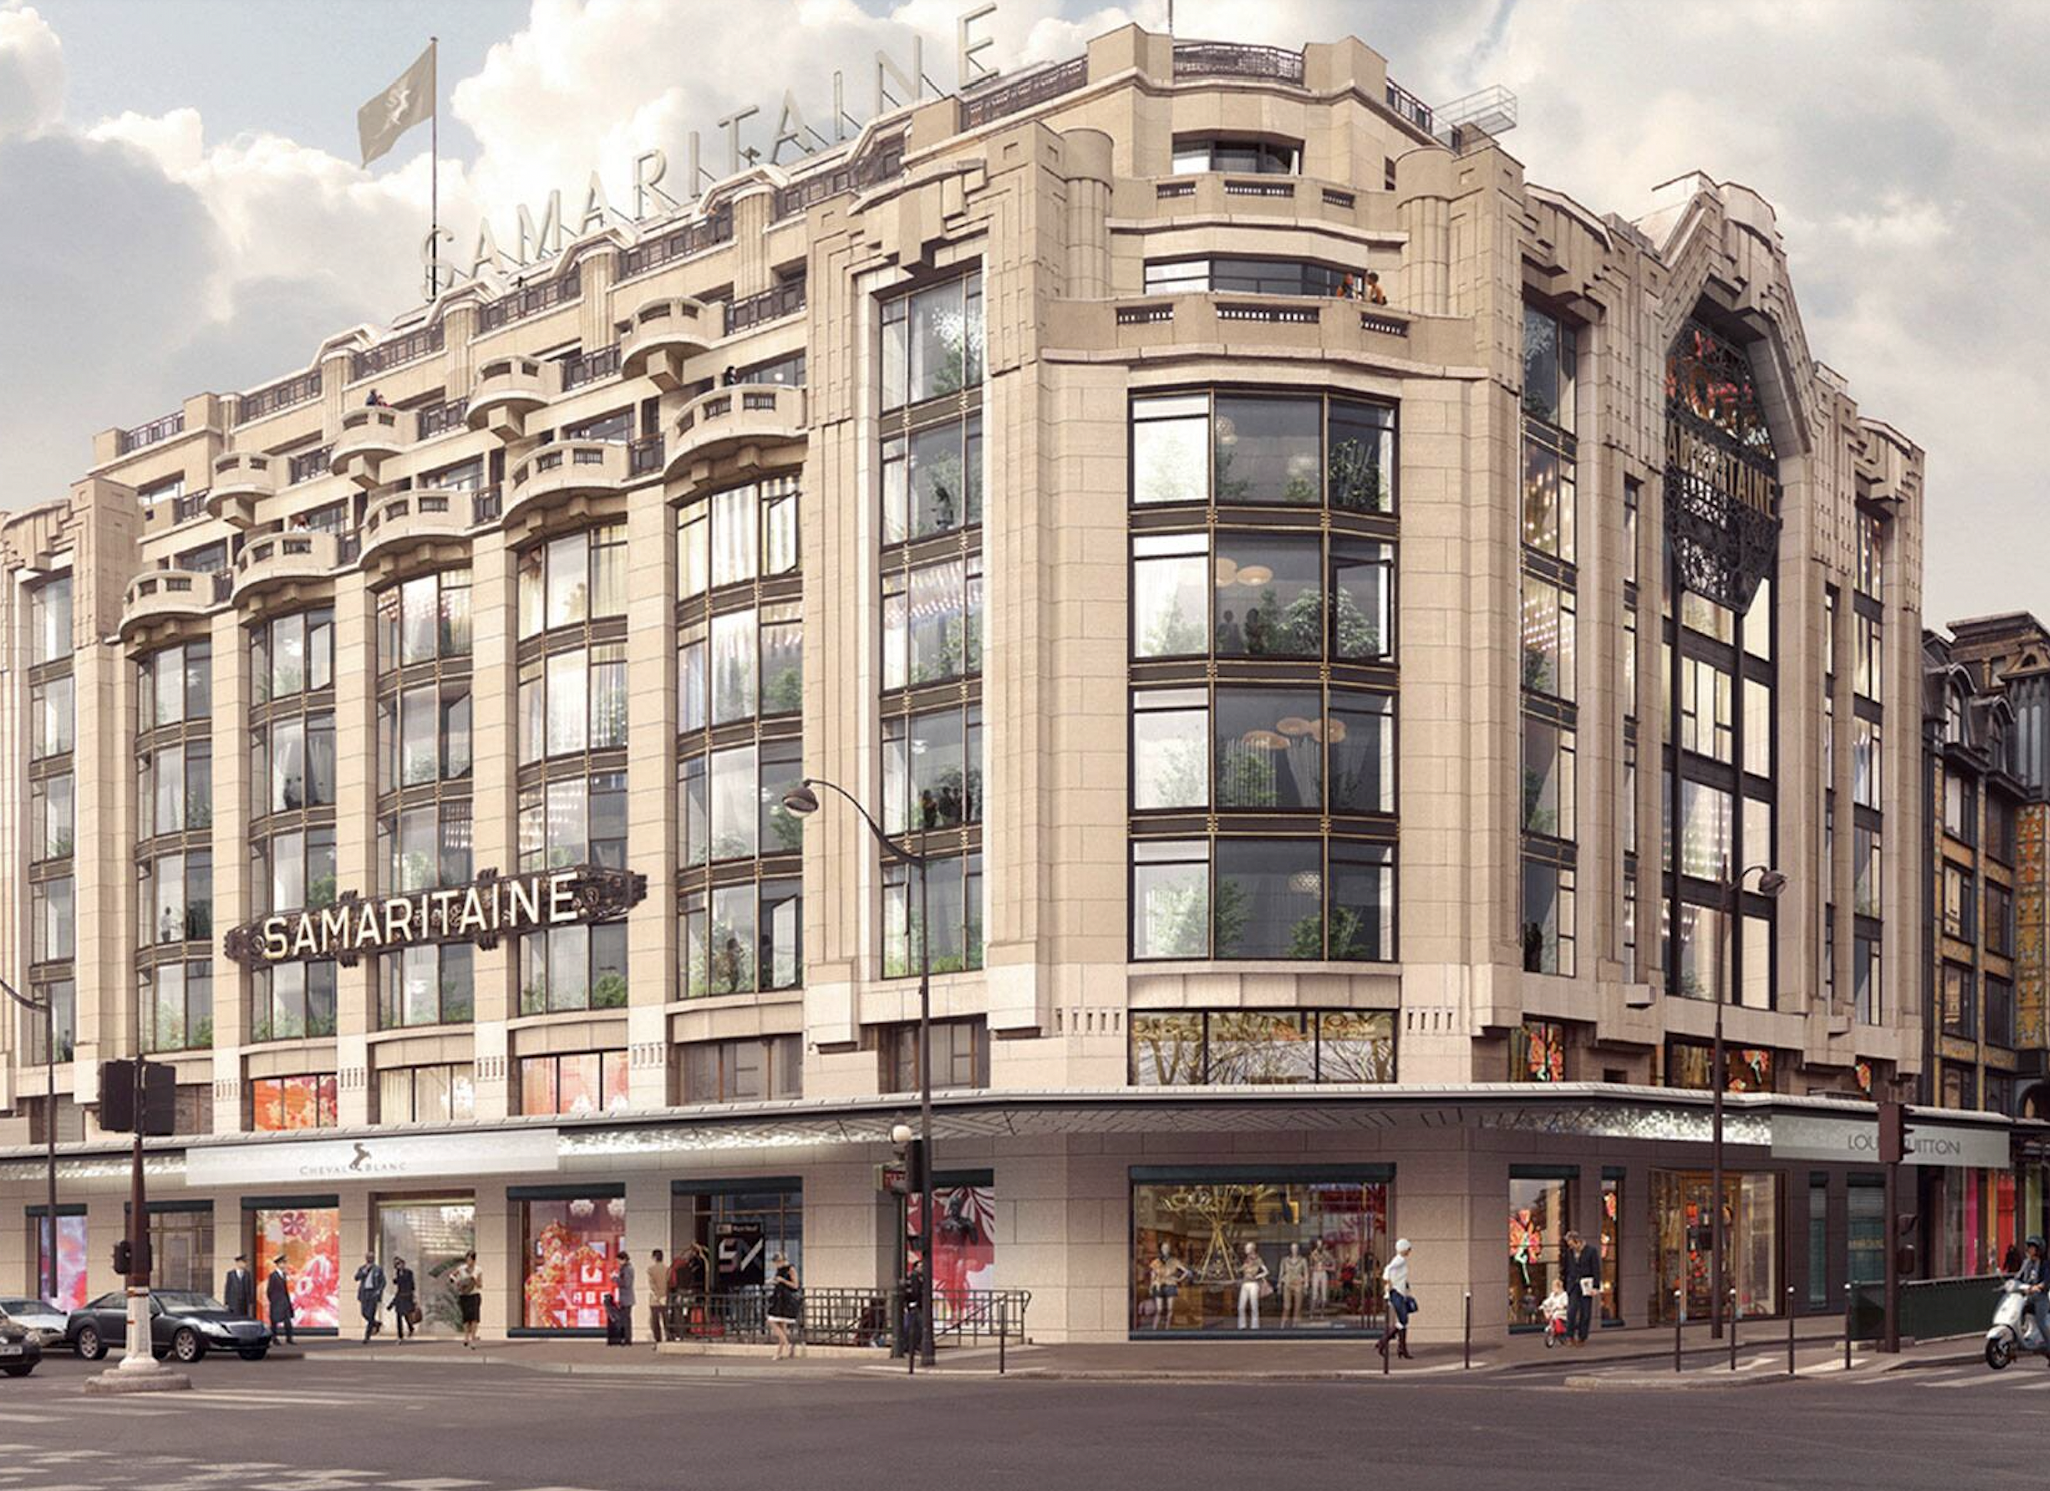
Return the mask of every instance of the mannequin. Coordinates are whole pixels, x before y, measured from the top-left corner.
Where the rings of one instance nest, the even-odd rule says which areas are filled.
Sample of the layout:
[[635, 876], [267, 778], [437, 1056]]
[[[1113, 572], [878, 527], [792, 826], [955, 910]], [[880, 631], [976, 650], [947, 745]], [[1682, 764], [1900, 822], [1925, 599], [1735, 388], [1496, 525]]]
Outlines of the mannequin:
[[1237, 1303], [1237, 1325], [1240, 1330], [1260, 1328], [1260, 1299], [1271, 1288], [1269, 1270], [1260, 1256], [1254, 1243], [1248, 1241], [1243, 1248], [1239, 1272], [1240, 1280]]
[[1291, 1242], [1287, 1255], [1281, 1261], [1279, 1276], [1282, 1301], [1282, 1327], [1286, 1328], [1302, 1324], [1302, 1311], [1309, 1278], [1309, 1262], [1302, 1254], [1300, 1242]]
[[1309, 1303], [1312, 1313], [1322, 1313], [1328, 1308], [1329, 1296], [1329, 1283], [1334, 1259], [1320, 1236], [1314, 1243], [1308, 1258], [1309, 1276]]
[[1154, 1330], [1167, 1330], [1170, 1326], [1180, 1283], [1191, 1275], [1191, 1270], [1174, 1253], [1170, 1244], [1161, 1243], [1155, 1258], [1149, 1262], [1149, 1291], [1154, 1303], [1153, 1326]]

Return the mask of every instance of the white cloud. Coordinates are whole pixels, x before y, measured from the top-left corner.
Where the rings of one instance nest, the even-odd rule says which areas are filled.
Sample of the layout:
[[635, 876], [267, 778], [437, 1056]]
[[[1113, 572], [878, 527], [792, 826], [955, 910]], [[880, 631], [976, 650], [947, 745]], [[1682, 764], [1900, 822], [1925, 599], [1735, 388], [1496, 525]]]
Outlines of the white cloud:
[[59, 39], [35, 9], [8, 4], [0, 5], [0, 140], [39, 133], [58, 119], [64, 87], [64, 66]]

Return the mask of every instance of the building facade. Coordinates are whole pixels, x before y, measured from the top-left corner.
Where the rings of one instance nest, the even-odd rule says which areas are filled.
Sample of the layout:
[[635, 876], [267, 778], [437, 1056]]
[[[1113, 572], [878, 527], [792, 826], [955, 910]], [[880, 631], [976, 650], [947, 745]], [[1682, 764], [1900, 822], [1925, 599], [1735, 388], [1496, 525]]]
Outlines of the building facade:
[[[8, 659], [0, 864], [30, 891], [0, 935], [0, 969], [56, 1012], [54, 1065], [39, 1016], [12, 1024], [0, 1080], [0, 1277], [31, 1283], [47, 1238], [35, 1144], [54, 1122], [66, 1156], [54, 1245], [65, 1291], [108, 1288], [126, 1161], [93, 1120], [98, 1062], [140, 1049], [177, 1070], [177, 1136], [152, 1142], [159, 1282], [205, 1286], [235, 1252], [288, 1257], [313, 1325], [334, 1319], [340, 1260], [370, 1246], [438, 1264], [474, 1245], [485, 1260], [488, 1331], [587, 1330], [618, 1251], [704, 1249], [734, 1288], [756, 1241], [792, 1253], [810, 1286], [868, 1288], [897, 1276], [911, 1219], [876, 1176], [918, 1086], [916, 972], [932, 962], [942, 1322], [978, 1287], [1025, 1288], [1035, 1337], [1379, 1328], [1381, 1263], [1409, 1236], [1426, 1334], [1532, 1325], [1571, 1226], [1609, 1254], [1603, 1320], [1635, 1324], [1705, 1311], [1714, 1000], [1728, 991], [1731, 1280], [1747, 1313], [1835, 1308], [1879, 1255], [1869, 1099], [1925, 1071], [1918, 738], [1896, 714], [1921, 684], [1922, 455], [1809, 352], [1771, 207], [1749, 188], [1682, 176], [1634, 223], [1541, 188], [1483, 127], [1440, 121], [1355, 39], [1292, 51], [1185, 43], [1126, 27], [1068, 63], [900, 108], [820, 158], [736, 174], [663, 221], [594, 227], [517, 285], [485, 273], [383, 328], [340, 332], [298, 373], [100, 437], [88, 475], [3, 528]], [[1688, 514], [1748, 515], [1763, 582], [1740, 613], [1691, 580], [1673, 613], [1666, 493], [1685, 489]], [[806, 776], [844, 787], [927, 872], [911, 874], [835, 795], [802, 820], [782, 800]], [[1949, 1161], [2002, 1168], [2013, 1120], [1959, 1112]], [[1262, 1305], [1238, 1289], [1248, 1250], [1285, 1288]]]

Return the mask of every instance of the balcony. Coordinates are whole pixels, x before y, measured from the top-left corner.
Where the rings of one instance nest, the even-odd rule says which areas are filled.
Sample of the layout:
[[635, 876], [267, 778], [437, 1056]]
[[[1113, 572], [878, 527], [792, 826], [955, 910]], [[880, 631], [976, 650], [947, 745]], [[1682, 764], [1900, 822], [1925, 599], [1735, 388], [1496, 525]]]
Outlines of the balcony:
[[523, 436], [526, 416], [546, 406], [549, 396], [544, 366], [537, 358], [514, 356], [487, 361], [480, 370], [477, 385], [469, 400], [465, 418], [471, 430], [488, 430], [504, 442]]
[[384, 460], [399, 453], [404, 447], [399, 410], [380, 405], [350, 409], [344, 413], [341, 430], [331, 449], [330, 467], [333, 474], [349, 479], [366, 492], [379, 484], [379, 471]]
[[360, 554], [366, 566], [382, 551], [398, 552], [425, 543], [450, 540], [465, 541], [473, 518], [472, 494], [422, 488], [375, 502], [364, 520]]
[[213, 479], [207, 502], [207, 514], [242, 530], [253, 526], [258, 503], [276, 493], [278, 473], [273, 457], [260, 452], [236, 451], [217, 456], [213, 463]]
[[225, 596], [217, 591], [217, 582], [228, 577], [205, 572], [163, 569], [147, 571], [131, 580], [126, 589], [119, 631], [123, 640], [156, 623], [203, 617]]
[[503, 516], [509, 521], [517, 512], [566, 498], [595, 496], [621, 490], [628, 478], [628, 446], [620, 442], [570, 441], [543, 447], [513, 469], [505, 492]]
[[341, 562], [337, 536], [309, 529], [268, 535], [250, 542], [236, 559], [234, 593], [238, 599], [295, 582], [330, 580]]
[[685, 406], [676, 420], [674, 445], [669, 454], [664, 477], [686, 476], [694, 464], [744, 451], [748, 447], [806, 439], [805, 389], [799, 385], [730, 385], [709, 391]]
[[619, 346], [622, 373], [629, 378], [647, 375], [663, 392], [673, 392], [688, 382], [684, 375], [687, 358], [703, 352], [724, 333], [723, 318], [717, 306], [686, 297], [654, 299], [640, 306], [623, 328]]

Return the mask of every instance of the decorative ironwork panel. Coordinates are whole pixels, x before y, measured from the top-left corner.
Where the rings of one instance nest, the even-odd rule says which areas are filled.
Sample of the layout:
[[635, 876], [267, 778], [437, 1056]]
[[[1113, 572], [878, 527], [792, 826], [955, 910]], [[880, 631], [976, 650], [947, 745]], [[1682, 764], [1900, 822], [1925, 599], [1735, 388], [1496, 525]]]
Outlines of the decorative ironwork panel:
[[1667, 369], [1667, 458], [1665, 474], [1665, 528], [1682, 588], [1741, 614], [1747, 611], [1761, 583], [1775, 565], [1781, 522], [1777, 461], [1745, 351], [1706, 326], [1690, 318], [1669, 351]]

